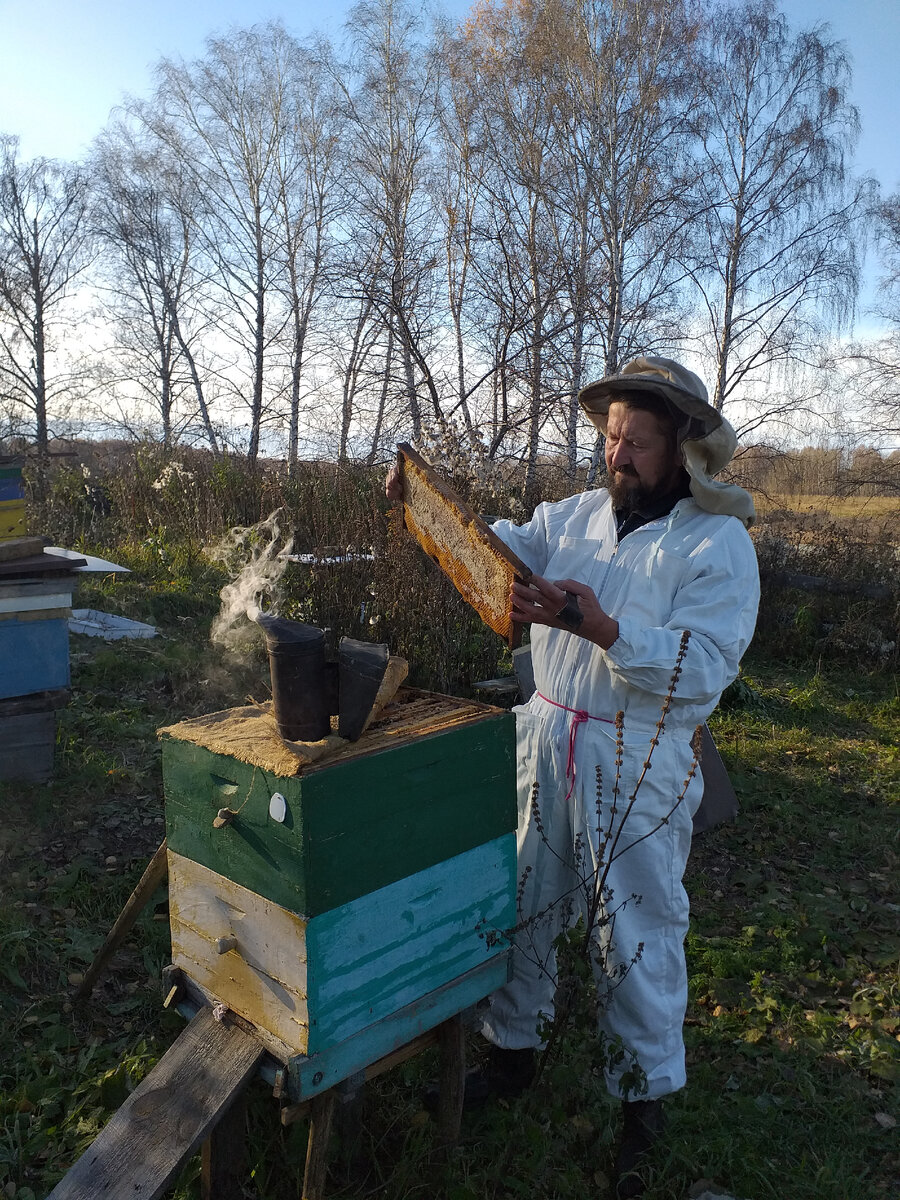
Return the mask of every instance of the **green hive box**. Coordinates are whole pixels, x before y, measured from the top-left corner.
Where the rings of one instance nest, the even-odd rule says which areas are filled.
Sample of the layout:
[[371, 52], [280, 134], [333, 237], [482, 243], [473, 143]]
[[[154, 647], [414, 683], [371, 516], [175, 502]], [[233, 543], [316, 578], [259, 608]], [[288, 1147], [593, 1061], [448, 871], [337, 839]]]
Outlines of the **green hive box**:
[[[514, 715], [496, 708], [437, 697], [437, 719], [406, 725], [399, 718], [388, 738], [376, 729], [323, 766], [291, 764], [303, 774], [286, 775], [283, 764], [267, 770], [266, 747], [249, 762], [183, 737], [205, 731], [209, 717], [162, 730], [168, 848], [227, 877], [287, 909], [311, 917], [516, 829]], [[285, 819], [277, 822], [270, 813], [271, 797], [277, 792], [285, 797]], [[240, 811], [226, 827], [214, 828], [213, 820], [222, 807]], [[260, 724], [272, 719], [260, 712]]]
[[[515, 924], [515, 738], [513, 714], [489, 706], [408, 691], [363, 738], [319, 764], [301, 765], [278, 740], [271, 715], [258, 709], [233, 710], [162, 730], [174, 962], [208, 999], [218, 999], [269, 1035], [272, 1052], [310, 1068], [298, 1096], [322, 1089], [492, 990], [505, 979], [508, 942], [495, 934]], [[236, 814], [224, 823], [216, 815], [224, 808]]]

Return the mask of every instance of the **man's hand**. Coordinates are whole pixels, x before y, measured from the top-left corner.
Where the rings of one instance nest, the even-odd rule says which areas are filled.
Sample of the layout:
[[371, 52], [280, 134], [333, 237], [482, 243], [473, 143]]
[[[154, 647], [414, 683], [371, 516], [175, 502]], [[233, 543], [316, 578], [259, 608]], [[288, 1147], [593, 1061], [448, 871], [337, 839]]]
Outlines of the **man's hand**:
[[402, 501], [403, 497], [403, 482], [399, 467], [395, 462], [385, 480], [385, 493], [387, 498], [392, 502]]
[[[609, 648], [618, 636], [618, 623], [602, 609], [593, 590], [579, 581], [565, 579], [552, 582], [533, 574], [527, 584], [513, 583], [511, 591], [512, 608], [511, 619], [518, 623], [536, 623], [559, 629], [567, 629], [605, 649]], [[573, 629], [570, 623], [559, 617], [569, 599], [567, 592], [575, 596], [583, 619], [577, 629]]]

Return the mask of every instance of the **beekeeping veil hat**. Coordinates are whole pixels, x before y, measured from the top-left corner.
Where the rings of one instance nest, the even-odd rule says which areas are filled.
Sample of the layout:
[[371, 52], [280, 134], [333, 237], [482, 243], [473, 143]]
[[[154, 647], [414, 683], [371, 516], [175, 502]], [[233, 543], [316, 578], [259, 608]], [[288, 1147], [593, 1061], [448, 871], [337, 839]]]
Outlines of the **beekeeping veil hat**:
[[698, 506], [710, 512], [737, 516], [748, 527], [756, 521], [752, 497], [742, 487], [712, 478], [731, 461], [737, 445], [737, 437], [732, 427], [709, 402], [706, 387], [697, 375], [672, 360], [660, 357], [640, 356], [623, 367], [621, 371], [588, 385], [579, 392], [580, 405], [593, 424], [605, 435], [610, 405], [618, 398], [626, 399], [629, 393], [648, 393], [663, 400], [676, 422], [677, 436], [683, 462], [690, 479], [690, 491]]

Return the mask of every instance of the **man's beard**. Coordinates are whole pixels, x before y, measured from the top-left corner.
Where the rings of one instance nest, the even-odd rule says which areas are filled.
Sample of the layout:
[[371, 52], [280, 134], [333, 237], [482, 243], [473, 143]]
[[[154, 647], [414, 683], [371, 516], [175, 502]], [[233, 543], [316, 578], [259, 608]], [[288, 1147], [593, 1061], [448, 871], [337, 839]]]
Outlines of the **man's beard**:
[[618, 471], [609, 473], [606, 483], [606, 487], [615, 508], [636, 511], [642, 510], [652, 505], [674, 489], [670, 480], [663, 481], [651, 486], [645, 486], [639, 482], [638, 477], [634, 474]]

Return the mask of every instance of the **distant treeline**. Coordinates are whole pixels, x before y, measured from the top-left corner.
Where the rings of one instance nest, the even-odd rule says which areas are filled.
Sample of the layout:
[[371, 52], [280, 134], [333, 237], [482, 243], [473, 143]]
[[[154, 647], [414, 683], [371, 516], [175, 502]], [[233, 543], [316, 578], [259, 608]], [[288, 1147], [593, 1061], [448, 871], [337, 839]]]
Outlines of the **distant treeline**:
[[780, 451], [767, 445], [752, 445], [742, 449], [730, 468], [735, 481], [755, 492], [774, 495], [840, 497], [851, 496], [900, 498], [900, 450], [884, 453], [871, 446], [858, 446], [848, 451], [834, 448], [807, 447], [794, 451]]

